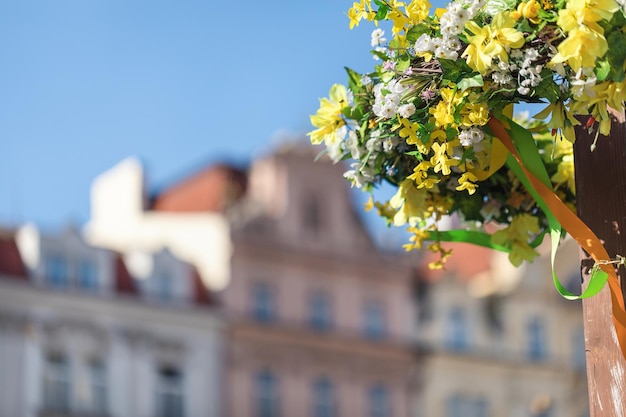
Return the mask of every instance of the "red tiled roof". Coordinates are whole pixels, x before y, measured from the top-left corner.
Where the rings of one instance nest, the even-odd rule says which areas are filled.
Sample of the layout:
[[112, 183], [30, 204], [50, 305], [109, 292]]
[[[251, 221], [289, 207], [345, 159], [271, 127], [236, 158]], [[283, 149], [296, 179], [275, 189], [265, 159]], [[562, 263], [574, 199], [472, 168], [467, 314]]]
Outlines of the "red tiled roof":
[[27, 278], [27, 273], [13, 235], [4, 232], [0, 237], [0, 273], [15, 278], [26, 280]]
[[156, 211], [175, 212], [222, 212], [230, 204], [240, 198], [246, 190], [247, 178], [245, 173], [233, 167], [225, 165], [214, 165], [198, 173], [167, 189], [156, 197], [151, 208]]
[[452, 255], [448, 257], [443, 270], [429, 270], [427, 264], [432, 261], [437, 261], [440, 255], [430, 252], [425, 253], [423, 275], [428, 280], [435, 280], [441, 278], [446, 275], [452, 274], [462, 281], [466, 281], [470, 280], [478, 274], [490, 269], [491, 261], [493, 254], [493, 250], [479, 246], [466, 243], [454, 242], [442, 242], [442, 247], [447, 250], [452, 249]]

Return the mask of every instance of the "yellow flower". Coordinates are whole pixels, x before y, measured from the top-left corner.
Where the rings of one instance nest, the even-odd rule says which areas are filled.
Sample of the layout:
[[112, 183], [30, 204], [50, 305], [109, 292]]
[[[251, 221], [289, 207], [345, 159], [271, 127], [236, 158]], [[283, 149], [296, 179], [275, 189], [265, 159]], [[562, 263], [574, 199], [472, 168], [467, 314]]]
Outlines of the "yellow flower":
[[550, 62], [557, 63], [567, 62], [575, 72], [584, 66], [593, 68], [597, 58], [601, 57], [606, 53], [608, 46], [602, 27], [597, 23], [601, 20], [610, 20], [619, 7], [618, 3], [614, 0], [571, 0], [566, 3], [566, 7], [559, 11], [557, 25], [569, 34], [567, 38], [559, 44], [558, 52]]
[[415, 122], [412, 123], [407, 119], [403, 117], [399, 117], [401, 123], [403, 127], [399, 132], [400, 137], [406, 138], [406, 144], [416, 144], [420, 142], [418, 138], [417, 133], [419, 126], [419, 124]]
[[348, 17], [350, 21], [350, 29], [353, 29], [354, 27], [359, 25], [360, 21], [364, 18], [369, 21], [374, 20], [375, 13], [372, 9], [371, 0], [362, 0], [359, 2], [354, 2], [353, 7], [348, 10]]
[[345, 86], [339, 84], [335, 84], [330, 88], [329, 98], [324, 98], [320, 99], [320, 107], [315, 115], [311, 115], [310, 118], [312, 125], [319, 128], [307, 134], [310, 137], [313, 144], [320, 144], [323, 140], [327, 144], [335, 143], [340, 140], [337, 134], [337, 129], [345, 124], [344, 120], [341, 113], [342, 109], [348, 105], [347, 90]]
[[422, 249], [424, 240], [430, 239], [430, 234], [428, 230], [423, 230], [417, 227], [410, 227], [406, 230], [413, 235], [408, 240], [412, 243], [404, 244], [403, 247], [406, 251], [417, 249]]
[[574, 126], [580, 124], [579, 122], [565, 106], [560, 100], [555, 103], [552, 103], [543, 110], [534, 116], [532, 118], [541, 119], [545, 119], [551, 113], [551, 120], [545, 125], [552, 130], [553, 134], [560, 130], [563, 137], [573, 143], [575, 140], [575, 131]]
[[426, 189], [417, 189], [413, 180], [407, 179], [401, 182], [395, 195], [389, 201], [390, 207], [396, 210], [393, 220], [394, 225], [399, 226], [403, 225], [407, 223], [414, 225], [422, 218], [427, 209], [426, 203], [427, 193]]
[[470, 172], [466, 172], [461, 175], [458, 181], [460, 185], [456, 187], [456, 190], [459, 191], [467, 190], [470, 195], [474, 194], [478, 185], [474, 183], [479, 179], [475, 175]]
[[483, 27], [478, 26], [474, 21], [470, 21], [465, 25], [466, 33], [469, 44], [465, 51], [463, 52], [462, 57], [466, 57], [467, 64], [473, 69], [484, 75], [491, 69], [492, 60], [497, 57], [504, 62], [508, 62], [508, 50], [511, 48], [521, 48], [524, 44], [524, 38], [523, 33], [518, 31], [514, 28], [515, 20], [510, 16], [508, 12], [501, 12], [495, 16], [491, 24]]
[[411, 24], [416, 24], [424, 20], [428, 16], [431, 4], [428, 0], [411, 0], [405, 7], [407, 17]]
[[456, 126], [454, 119], [454, 115], [455, 107], [463, 101], [463, 97], [467, 94], [459, 91], [455, 92], [453, 88], [443, 87], [440, 91], [441, 100], [436, 107], [429, 107], [429, 113], [432, 114], [435, 120], [435, 127], [441, 127]]
[[436, 107], [429, 108], [429, 113], [433, 115], [435, 119], [435, 125], [438, 127], [445, 127], [449, 125], [454, 123], [454, 117], [451, 111], [451, 106], [447, 103], [442, 100], [438, 103]]
[[416, 185], [418, 189], [423, 188], [431, 189], [435, 187], [440, 181], [438, 177], [429, 176], [428, 171], [432, 166], [431, 161], [423, 161], [414, 168], [413, 173], [406, 178], [414, 180]]
[[433, 166], [435, 173], [440, 171], [444, 175], [450, 175], [451, 171], [451, 167], [459, 165], [459, 160], [453, 159], [447, 157], [453, 153], [452, 146], [448, 143], [434, 143], [431, 148], [435, 154], [431, 157], [430, 162]]
[[578, 71], [582, 66], [594, 68], [597, 57], [602, 57], [608, 49], [608, 44], [602, 32], [598, 32], [591, 29], [587, 26], [582, 25], [577, 29], [570, 31], [567, 38], [560, 43], [558, 47], [558, 53], [552, 58], [551, 62], [556, 64], [567, 62], [574, 71]]
[[372, 210], [374, 206], [374, 202], [373, 197], [374, 196], [370, 195], [366, 203], [364, 203], [364, 209], [367, 213], [368, 212]]
[[623, 102], [626, 101], [626, 80], [621, 82], [606, 81], [593, 86], [589, 95], [584, 90], [582, 97], [573, 102], [571, 107], [571, 111], [578, 114], [591, 114], [595, 120], [599, 123], [599, 131], [602, 135], [609, 136], [611, 127], [611, 119], [608, 111], [608, 107], [619, 110], [623, 108]]
[[531, 261], [539, 254], [529, 245], [528, 240], [540, 232], [538, 219], [530, 214], [525, 213], [515, 216], [512, 220], [509, 226], [496, 232], [492, 235], [491, 240], [494, 244], [501, 245], [510, 248], [509, 259], [513, 265], [518, 266], [525, 260]]
[[447, 260], [447, 258], [451, 256], [453, 250], [447, 250], [442, 247], [439, 242], [434, 242], [426, 246], [428, 250], [439, 254], [441, 258], [437, 261], [433, 261], [428, 264], [428, 268], [434, 270], [443, 269]]
[[557, 186], [562, 184], [566, 184], [570, 191], [575, 194], [575, 180], [574, 173], [575, 175], [573, 155], [565, 155], [559, 163], [557, 169], [557, 173], [553, 175], [551, 179]]
[[541, 21], [538, 17], [538, 13], [541, 9], [541, 5], [535, 0], [530, 0], [525, 2], [521, 2], [518, 6], [516, 11], [511, 11], [511, 15], [516, 21], [523, 17], [535, 24], [537, 24]]
[[467, 127], [476, 125], [483, 126], [487, 124], [490, 118], [490, 111], [488, 106], [486, 102], [480, 102], [476, 103], [466, 103], [461, 112], [463, 119], [462, 124]]

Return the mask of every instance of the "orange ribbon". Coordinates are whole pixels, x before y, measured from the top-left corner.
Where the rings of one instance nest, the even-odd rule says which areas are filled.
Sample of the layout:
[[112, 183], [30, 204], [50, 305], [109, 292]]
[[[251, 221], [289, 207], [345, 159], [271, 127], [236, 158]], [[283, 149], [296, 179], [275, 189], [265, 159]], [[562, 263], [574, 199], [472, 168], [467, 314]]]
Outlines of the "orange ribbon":
[[626, 313], [621, 288], [614, 268], [608, 262], [610, 258], [599, 238], [595, 234], [580, 218], [569, 209], [549, 187], [544, 184], [524, 166], [509, 134], [501, 122], [492, 117], [487, 124], [493, 133], [504, 145], [516, 160], [536, 190], [559, 222], [577, 242], [593, 259], [602, 271], [608, 274], [608, 282], [611, 294], [612, 304], [613, 321], [622, 353], [626, 360]]

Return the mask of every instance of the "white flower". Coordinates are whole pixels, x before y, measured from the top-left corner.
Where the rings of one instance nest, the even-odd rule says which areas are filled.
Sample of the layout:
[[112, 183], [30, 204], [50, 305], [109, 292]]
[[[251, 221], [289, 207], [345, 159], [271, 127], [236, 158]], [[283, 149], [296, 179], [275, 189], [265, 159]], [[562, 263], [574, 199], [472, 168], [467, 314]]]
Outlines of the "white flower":
[[394, 93], [399, 95], [400, 94], [405, 92], [405, 91], [409, 88], [396, 80], [391, 80], [388, 84], [388, 89]]
[[371, 47], [375, 47], [379, 46], [387, 41], [388, 40], [382, 36], [384, 36], [384, 32], [381, 28], [378, 28], [374, 29], [371, 35]]
[[361, 79], [361, 81], [362, 85], [366, 86], [372, 83], [372, 78], [367, 75], [363, 75]]
[[327, 148], [328, 154], [331, 160], [335, 163], [339, 162], [343, 157], [344, 153], [342, 148], [342, 144], [341, 140], [333, 143], [327, 143]]
[[513, 79], [511, 75], [507, 73], [503, 72], [496, 72], [498, 71], [491, 73], [492, 80], [497, 84], [501, 85], [505, 85], [511, 83]]
[[467, 129], [465, 129], [460, 132], [458, 137], [462, 146], [464, 147], [468, 147], [472, 145], [471, 135]]
[[433, 40], [430, 36], [426, 34], [422, 34], [417, 40], [415, 43], [414, 47], [414, 51], [418, 54], [424, 53], [427, 52], [431, 52], [433, 49]]
[[397, 145], [399, 142], [399, 138], [386, 137], [388, 138], [384, 138], [382, 143], [383, 145], [383, 150], [388, 153], [394, 150]]
[[382, 107], [380, 116], [382, 117], [389, 118], [387, 119], [394, 117], [396, 113], [397, 108], [393, 103], [389, 102], [385, 103]]
[[415, 105], [413, 103], [409, 103], [403, 105], [399, 107], [398, 112], [399, 115], [405, 118], [409, 118], [411, 116], [415, 113], [416, 109]]
[[359, 143], [358, 138], [355, 132], [351, 130], [348, 132], [346, 140], [344, 141], [344, 145], [351, 155], [353, 159], [360, 159], [365, 153], [366, 155], [366, 150], [360, 147]]
[[478, 145], [484, 138], [484, 132], [479, 128], [474, 126], [468, 129], [462, 129], [458, 136], [462, 146], [466, 147]]
[[573, 79], [570, 79], [571, 91], [572, 95], [576, 98], [580, 98], [584, 95], [590, 98], [594, 98], [596, 94], [593, 88], [595, 86], [597, 79], [593, 74], [583, 79], [582, 67]]
[[382, 149], [382, 141], [377, 137], [370, 137], [370, 138], [366, 143], [366, 149], [370, 152], [374, 153], [375, 152], [380, 152]]

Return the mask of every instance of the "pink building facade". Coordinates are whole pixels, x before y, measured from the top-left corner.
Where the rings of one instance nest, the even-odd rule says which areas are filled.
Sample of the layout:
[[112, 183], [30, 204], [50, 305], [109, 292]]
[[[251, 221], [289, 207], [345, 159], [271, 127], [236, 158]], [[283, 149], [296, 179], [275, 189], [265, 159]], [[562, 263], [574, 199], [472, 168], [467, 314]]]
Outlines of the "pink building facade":
[[251, 172], [251, 186], [266, 202], [264, 211], [234, 224], [231, 284], [222, 292], [222, 300], [230, 318], [228, 370], [228, 415], [241, 417], [308, 416], [316, 417], [347, 416], [397, 417], [410, 415], [412, 380], [416, 371], [416, 361], [409, 344], [413, 315], [412, 290], [413, 269], [406, 259], [377, 251], [353, 207], [353, 200], [340, 177], [343, 169], [325, 161], [311, 162], [314, 156], [310, 151], [295, 148], [262, 161]]
[[[148, 201], [141, 170], [131, 163], [123, 164], [100, 177], [92, 194], [92, 208], [96, 214], [86, 228], [93, 241], [119, 250], [157, 244], [170, 248], [177, 256], [196, 264], [206, 283], [214, 292], [226, 319], [224, 395], [224, 417], [338, 417], [342, 416], [405, 417], [411, 415], [412, 382], [415, 378], [416, 360], [411, 344], [415, 316], [412, 295], [417, 259], [403, 254], [383, 253], [375, 247], [355, 207], [348, 183], [340, 180], [346, 167], [333, 164], [324, 157], [315, 162], [315, 151], [308, 147], [292, 145], [256, 161], [245, 171], [222, 165], [208, 168], [170, 187]], [[108, 191], [127, 196], [129, 213], [120, 212], [120, 204], [110, 210], [98, 205], [111, 200]], [[115, 209], [117, 218], [107, 218]]]

